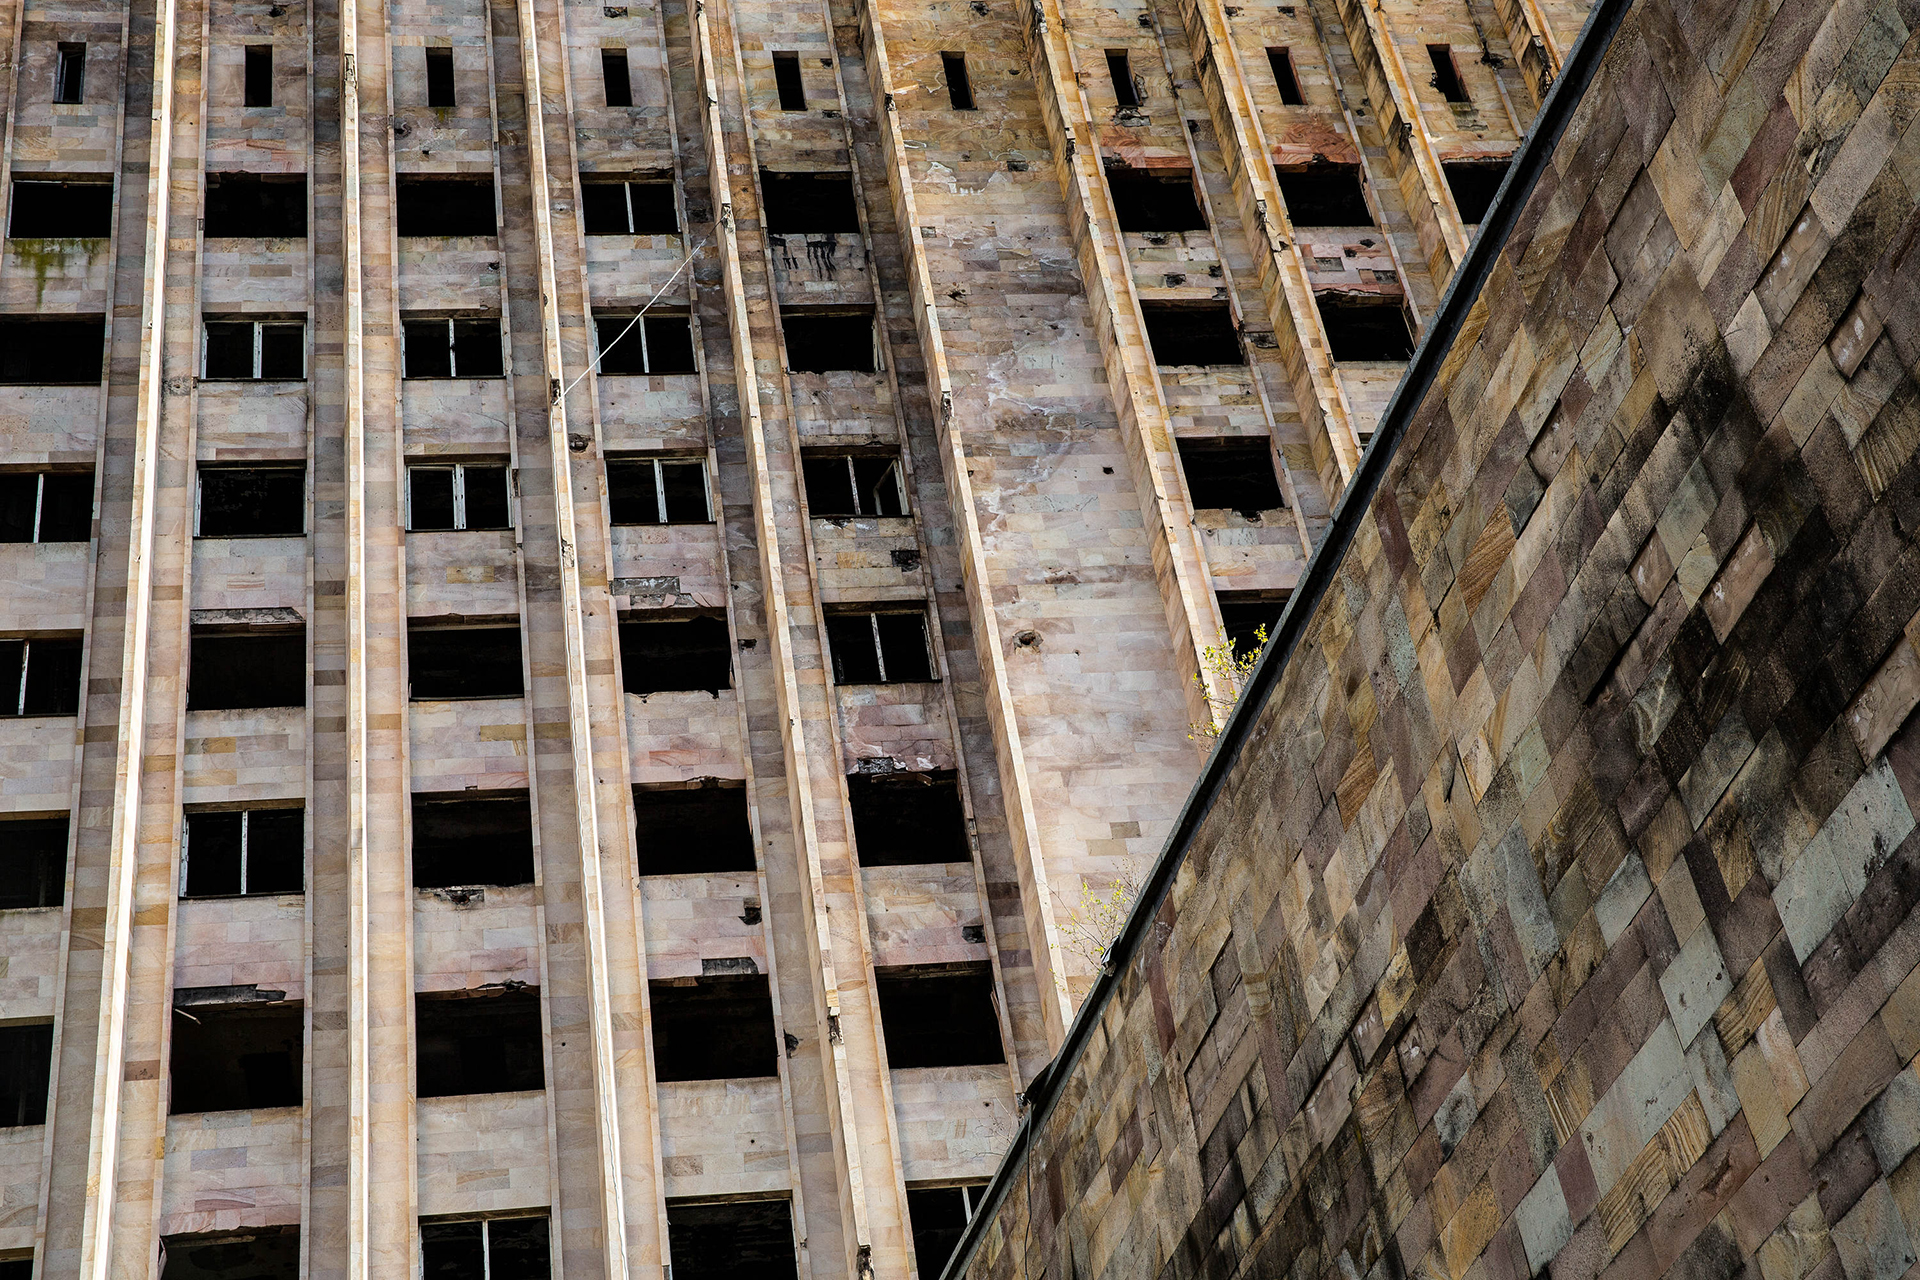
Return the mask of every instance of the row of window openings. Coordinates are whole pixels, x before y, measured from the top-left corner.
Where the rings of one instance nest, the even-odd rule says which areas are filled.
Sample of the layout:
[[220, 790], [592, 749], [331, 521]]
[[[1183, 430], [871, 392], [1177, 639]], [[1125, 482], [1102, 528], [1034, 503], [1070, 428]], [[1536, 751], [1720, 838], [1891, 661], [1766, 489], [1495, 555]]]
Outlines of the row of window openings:
[[[1125, 232], [1161, 235], [1207, 229], [1208, 222], [1196, 196], [1191, 171], [1142, 170], [1114, 164], [1105, 169], [1119, 227]], [[1377, 225], [1367, 201], [1360, 167], [1355, 164], [1321, 163], [1275, 173], [1290, 220], [1297, 227], [1362, 228]], [[1444, 162], [1441, 167], [1464, 224], [1474, 225], [1483, 220], [1508, 169], [1507, 160]]]

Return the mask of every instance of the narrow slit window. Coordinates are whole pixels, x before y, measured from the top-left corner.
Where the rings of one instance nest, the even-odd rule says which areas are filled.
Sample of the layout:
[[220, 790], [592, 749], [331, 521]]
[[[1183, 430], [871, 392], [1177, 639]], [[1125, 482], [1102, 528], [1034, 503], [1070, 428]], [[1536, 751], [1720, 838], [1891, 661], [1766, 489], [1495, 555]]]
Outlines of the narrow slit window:
[[524, 791], [452, 795], [415, 794], [411, 801], [412, 828], [411, 854], [413, 886], [423, 889], [526, 885], [534, 882], [534, 856], [530, 799]]
[[706, 524], [712, 520], [705, 464], [701, 461], [666, 458], [610, 459], [607, 470], [611, 524], [618, 525]]
[[1414, 339], [1403, 307], [1397, 299], [1385, 298], [1379, 301], [1345, 299], [1322, 294], [1316, 296], [1316, 303], [1327, 335], [1330, 354], [1335, 362], [1390, 362], [1410, 359], [1414, 345]]
[[478, 178], [400, 177], [396, 183], [396, 227], [399, 237], [490, 237], [497, 234], [497, 214], [492, 177]]
[[756, 868], [755, 851], [745, 786], [740, 783], [707, 779], [705, 786], [634, 786], [638, 874], [644, 875], [752, 873]]
[[995, 1004], [991, 972], [985, 964], [876, 967], [873, 974], [889, 1069], [996, 1064], [1005, 1060]]
[[767, 976], [749, 972], [677, 981], [657, 981], [650, 984], [652, 1012], [651, 1026], [657, 1080], [664, 1082], [770, 1077], [778, 1074], [777, 1033]]
[[427, 105], [436, 109], [456, 106], [452, 48], [441, 47], [424, 49], [427, 84]]
[[0, 473], [0, 543], [89, 542], [92, 532], [94, 475], [88, 472], [59, 472], [25, 473]]
[[45, 1124], [51, 1072], [52, 1023], [0, 1027], [0, 1129]]
[[207, 174], [202, 232], [208, 238], [304, 238], [307, 233], [307, 195], [305, 175], [272, 175], [238, 172], [211, 172]]
[[268, 630], [263, 628], [229, 631], [195, 627], [190, 639], [188, 710], [245, 710], [305, 706], [307, 683], [307, 649], [304, 628]]
[[481, 995], [442, 995], [421, 993], [415, 997], [417, 1094], [421, 1098], [529, 1091], [545, 1088], [543, 1039], [539, 989], [525, 988]]
[[552, 1270], [548, 1218], [542, 1216], [420, 1223], [422, 1275], [430, 1280], [548, 1280]]
[[231, 811], [187, 813], [181, 867], [180, 897], [184, 898], [301, 894], [304, 888], [304, 811], [298, 807]]
[[672, 181], [658, 179], [626, 181], [583, 181], [581, 187], [581, 211], [586, 235], [677, 235], [680, 228]]
[[902, 516], [907, 514], [905, 485], [898, 457], [849, 454], [807, 454], [802, 461], [809, 514], [817, 518], [835, 518], [851, 516]]
[[517, 622], [509, 625], [463, 626], [408, 625], [408, 669], [411, 701], [449, 701], [470, 699], [520, 697], [524, 690], [520, 629]]
[[618, 625], [624, 692], [643, 696], [664, 692], [705, 692], [717, 698], [719, 691], [732, 688], [728, 629], [724, 618], [704, 616], [623, 621]]
[[805, 95], [800, 73], [798, 52], [780, 51], [773, 54], [773, 61], [780, 108], [784, 111], [803, 111], [807, 109]]
[[64, 881], [69, 840], [69, 818], [62, 816], [49, 818], [13, 818], [0, 820], [0, 849], [6, 852], [0, 859], [0, 910], [27, 909], [61, 906], [64, 902]]
[[302, 1071], [304, 1016], [301, 1003], [276, 1000], [239, 1004], [216, 1004], [213, 999], [231, 999], [231, 988], [175, 988], [169, 1078], [169, 1115], [300, 1106], [303, 1100]]
[[84, 101], [86, 49], [86, 43], [59, 42], [56, 47], [56, 61], [54, 81], [54, 103], [59, 104], [80, 104]]
[[1105, 56], [1118, 108], [1140, 108], [1142, 101], [1138, 84], [1131, 70], [1129, 53], [1124, 50], [1107, 50]]
[[12, 183], [8, 233], [10, 238], [107, 238], [112, 234], [113, 187], [110, 182], [68, 180], [16, 180]]
[[304, 469], [296, 467], [252, 468], [201, 468], [198, 477], [196, 536], [205, 538], [299, 536], [304, 535], [305, 497]]
[[1220, 509], [1235, 511], [1250, 519], [1258, 519], [1263, 512], [1279, 510], [1286, 506], [1274, 468], [1271, 445], [1264, 439], [1209, 441], [1180, 440], [1177, 447], [1192, 506], [1199, 510]]
[[304, 379], [304, 324], [299, 322], [241, 321], [207, 321], [204, 326], [202, 378], [211, 380], [299, 381]]
[[503, 463], [410, 466], [408, 470], [408, 527], [410, 531], [497, 530], [511, 528], [507, 468]]
[[1296, 106], [1305, 105], [1290, 49], [1286, 47], [1268, 47], [1267, 52], [1270, 68], [1283, 105]]
[[647, 314], [636, 323], [633, 317], [596, 316], [594, 321], [596, 342], [599, 355], [597, 370], [602, 375], [645, 375], [690, 374], [696, 372], [689, 315]]
[[610, 108], [625, 108], [633, 106], [631, 80], [628, 55], [626, 49], [602, 49], [601, 56], [606, 106]]
[[244, 51], [244, 94], [243, 105], [250, 108], [273, 106], [273, 53], [271, 45], [248, 45]]
[[1439, 91], [1447, 102], [1456, 104], [1467, 103], [1471, 100], [1461, 78], [1456, 60], [1449, 45], [1427, 45], [1426, 50], [1434, 71], [1430, 84]]
[[1242, 365], [1245, 359], [1228, 305], [1143, 304], [1142, 311], [1150, 347], [1158, 366], [1182, 366]]
[[499, 320], [468, 320], [434, 318], [403, 321], [403, 355], [404, 377], [410, 379], [441, 378], [491, 378], [505, 375]]
[[924, 610], [915, 609], [836, 612], [826, 617], [835, 683], [840, 684], [914, 683], [931, 681], [935, 678]]
[[943, 51], [941, 55], [951, 107], [957, 110], [972, 110], [976, 108], [965, 56], [962, 52]]
[[0, 718], [73, 715], [79, 710], [83, 643], [79, 637], [42, 636], [0, 640]]
[[0, 318], [0, 385], [67, 385], [96, 384], [101, 381], [105, 351], [105, 324], [103, 316], [80, 318]]
[[846, 778], [859, 866], [868, 867], [970, 862], [972, 857], [957, 779], [953, 771], [899, 771], [888, 774], [853, 774]]

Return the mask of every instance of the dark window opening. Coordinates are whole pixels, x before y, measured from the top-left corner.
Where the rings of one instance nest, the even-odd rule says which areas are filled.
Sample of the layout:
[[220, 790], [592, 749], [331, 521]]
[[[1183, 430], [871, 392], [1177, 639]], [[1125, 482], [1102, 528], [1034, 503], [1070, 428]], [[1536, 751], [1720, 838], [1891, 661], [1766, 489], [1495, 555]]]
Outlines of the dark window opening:
[[1275, 473], [1271, 446], [1265, 439], [1211, 442], [1180, 440], [1177, 447], [1193, 508], [1199, 509], [1231, 509], [1251, 518], [1262, 512], [1284, 508], [1285, 502]]
[[767, 977], [758, 973], [650, 982], [653, 1045], [657, 1080], [669, 1082], [777, 1076], [777, 1032]]
[[180, 894], [183, 898], [296, 894], [304, 891], [304, 811], [298, 807], [233, 811], [194, 812], [186, 814]]
[[191, 636], [188, 711], [297, 707], [306, 705], [307, 659], [305, 630], [216, 631], [195, 627]]
[[1426, 49], [1434, 71], [1430, 84], [1441, 93], [1448, 103], [1468, 103], [1470, 99], [1458, 70], [1458, 66], [1451, 49], [1446, 45], [1428, 45]]
[[532, 884], [534, 875], [531, 805], [525, 791], [492, 795], [443, 797], [417, 794], [412, 799], [412, 858], [414, 887], [424, 889], [493, 885], [504, 886]]
[[1206, 229], [1208, 224], [1196, 197], [1192, 173], [1184, 171], [1172, 174], [1127, 168], [1108, 168], [1106, 176], [1121, 230], [1126, 232], [1169, 233]]
[[604, 375], [645, 375], [688, 374], [696, 372], [689, 315], [647, 315], [635, 322], [634, 317], [595, 317], [596, 344], [599, 354], [598, 371]]
[[424, 49], [427, 86], [427, 106], [436, 108], [453, 107], [456, 103], [452, 49], [444, 47]]
[[826, 618], [835, 684], [927, 682], [935, 678], [924, 610], [833, 612]]
[[789, 51], [779, 51], [772, 54], [780, 109], [784, 111], [806, 111], [805, 93], [800, 74], [798, 53]]
[[819, 373], [844, 371], [870, 374], [876, 372], [874, 318], [871, 311], [852, 313], [823, 313], [784, 309], [781, 317], [789, 371], [796, 373]]
[[480, 1220], [421, 1222], [421, 1280], [547, 1280], [551, 1275], [551, 1253], [548, 1218], [543, 1215]]
[[500, 322], [496, 320], [465, 320], [434, 318], [403, 321], [403, 377], [410, 379], [439, 378], [488, 378], [504, 376]]
[[763, 168], [760, 172], [764, 228], [771, 235], [812, 234], [859, 234], [860, 226], [851, 174], [845, 171], [780, 173]]
[[56, 58], [53, 101], [57, 104], [81, 104], [84, 98], [86, 43], [58, 42], [56, 48]]
[[972, 860], [965, 815], [954, 771], [917, 772], [907, 771], [888, 774], [852, 774], [846, 778], [859, 866], [872, 867], [965, 862]]
[[397, 180], [396, 203], [397, 234], [402, 237], [490, 237], [497, 233], [495, 196], [491, 177], [475, 178], [402, 177]]
[[33, 1257], [27, 1256], [0, 1260], [0, 1280], [33, 1280]]
[[639, 874], [647, 875], [754, 872], [756, 860], [745, 784], [707, 779], [706, 784], [692, 787], [634, 786]]
[[1276, 176], [1290, 220], [1297, 227], [1360, 227], [1373, 225], [1373, 216], [1367, 205], [1359, 165], [1319, 164], [1296, 170], [1279, 172]]
[[633, 106], [631, 82], [628, 56], [625, 49], [602, 49], [601, 57], [606, 105], [610, 108], [624, 108]]
[[1107, 50], [1105, 56], [1118, 108], [1139, 108], [1142, 103], [1139, 87], [1131, 71], [1129, 53], [1124, 50]]
[[875, 967], [875, 988], [890, 1069], [995, 1064], [1005, 1060], [996, 1011], [991, 971], [985, 964]]
[[918, 1273], [925, 1280], [934, 1280], [941, 1275], [975, 1209], [979, 1206], [987, 1183], [930, 1188], [907, 1188], [906, 1197]]
[[53, 1026], [48, 1023], [0, 1027], [0, 1128], [45, 1124], [50, 1076]]
[[715, 695], [731, 687], [729, 641], [726, 621], [721, 617], [701, 616], [655, 620], [628, 620], [620, 623], [619, 630], [624, 689], [627, 693], [641, 695], [672, 691], [703, 691]]
[[408, 633], [409, 696], [412, 701], [437, 701], [520, 696], [524, 693], [520, 630], [517, 622], [509, 625], [473, 626], [436, 626], [410, 623]]
[[1272, 639], [1286, 604], [1286, 596], [1230, 596], [1222, 594], [1217, 597], [1226, 636], [1235, 653], [1243, 657], [1259, 653], [1264, 643], [1260, 633], [1264, 630], [1266, 639]]
[[176, 989], [171, 1049], [169, 1115], [301, 1105], [303, 1098], [301, 1067], [304, 1037], [303, 1007], [297, 1002], [234, 1004], [196, 1003], [194, 989]]
[[943, 51], [941, 55], [951, 107], [957, 110], [975, 110], [975, 103], [964, 53]]
[[1266, 51], [1273, 77], [1283, 105], [1297, 106], [1305, 104], [1290, 51], [1287, 47], [1269, 47]]
[[242, 1234], [208, 1234], [168, 1236], [161, 1243], [161, 1280], [298, 1280], [300, 1273], [300, 1237], [297, 1227], [259, 1229]]
[[1334, 361], [1402, 361], [1410, 358], [1414, 345], [1414, 339], [1403, 308], [1398, 301], [1390, 298], [1378, 302], [1341, 299], [1325, 294], [1316, 295], [1316, 303], [1327, 334], [1330, 352]]
[[16, 178], [12, 185], [8, 235], [12, 238], [108, 238], [112, 232], [113, 198], [114, 189], [110, 181], [26, 180]]
[[91, 473], [77, 472], [12, 473], [0, 473], [0, 543], [86, 542], [92, 537], [94, 478]]
[[544, 1088], [543, 1038], [539, 991], [533, 987], [480, 994], [416, 995], [417, 1094], [422, 1098], [538, 1090]]
[[247, 107], [271, 107], [273, 103], [273, 58], [271, 45], [248, 45], [244, 51], [244, 92], [243, 105]]
[[0, 718], [73, 715], [79, 711], [83, 641], [78, 637], [30, 637], [21, 639], [0, 640]]
[[203, 378], [210, 380], [270, 380], [293, 381], [304, 380], [304, 323], [208, 320], [204, 325]]
[[704, 463], [696, 460], [649, 458], [610, 460], [607, 465], [610, 523], [617, 525], [656, 525], [709, 523], [712, 519]]
[[680, 228], [675, 202], [675, 189], [672, 181], [636, 180], [619, 182], [583, 181], [581, 188], [581, 209], [586, 235], [676, 235]]
[[105, 317], [49, 319], [36, 317], [0, 319], [0, 385], [59, 385], [98, 384], [101, 380], [105, 346]]
[[[785, 1199], [667, 1204], [671, 1272], [672, 1280], [797, 1280], [798, 1274], [790, 1204]], [[921, 1271], [921, 1280], [937, 1280], [937, 1274]]]
[[69, 831], [68, 817], [0, 819], [0, 910], [40, 908], [63, 905]]
[[196, 536], [223, 537], [298, 536], [304, 534], [305, 498], [305, 470], [295, 467], [257, 468], [200, 468]]
[[1463, 223], [1472, 226], [1483, 221], [1508, 170], [1508, 161], [1444, 162], [1442, 169]]
[[1147, 304], [1141, 306], [1150, 347], [1159, 366], [1195, 365], [1240, 365], [1246, 362], [1230, 310], [1225, 304]]
[[905, 483], [898, 457], [849, 454], [808, 454], [803, 456], [803, 473], [809, 512], [812, 517], [897, 516], [907, 515]]
[[411, 465], [408, 469], [408, 527], [410, 531], [498, 530], [511, 527], [507, 466], [500, 464]]
[[203, 232], [206, 237], [265, 238], [304, 238], [307, 234], [307, 176], [234, 172], [209, 172], [206, 176]]

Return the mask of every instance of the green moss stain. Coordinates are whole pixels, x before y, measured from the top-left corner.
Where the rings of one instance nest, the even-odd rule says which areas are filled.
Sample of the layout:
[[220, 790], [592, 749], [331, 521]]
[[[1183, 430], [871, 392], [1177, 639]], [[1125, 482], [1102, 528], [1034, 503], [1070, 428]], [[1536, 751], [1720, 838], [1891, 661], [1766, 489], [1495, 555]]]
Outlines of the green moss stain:
[[43, 301], [48, 278], [53, 274], [65, 275], [75, 255], [84, 254], [86, 267], [91, 268], [97, 253], [107, 242], [94, 238], [13, 238], [8, 241], [10, 251], [15, 258], [33, 269], [36, 283], [36, 306]]

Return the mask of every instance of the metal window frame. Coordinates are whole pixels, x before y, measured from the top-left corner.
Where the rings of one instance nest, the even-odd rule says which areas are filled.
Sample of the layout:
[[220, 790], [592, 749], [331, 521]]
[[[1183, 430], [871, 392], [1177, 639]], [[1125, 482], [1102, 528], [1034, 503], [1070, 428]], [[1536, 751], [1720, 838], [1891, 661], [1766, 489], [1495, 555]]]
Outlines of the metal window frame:
[[22, 648], [19, 682], [14, 692], [11, 709], [0, 714], [8, 718], [24, 718], [24, 704], [30, 666], [33, 641], [28, 637], [19, 637]]
[[[407, 463], [406, 532], [434, 532], [469, 531], [466, 507], [466, 471], [471, 466], [498, 467], [503, 470], [512, 470], [503, 463], [485, 463], [447, 462], [449, 463]], [[453, 517], [454, 523], [451, 529], [422, 529], [416, 526], [414, 517], [412, 479], [414, 472], [439, 472], [450, 471], [453, 477], [452, 488]], [[513, 514], [511, 504], [512, 484], [508, 478], [509, 520]]]
[[922, 621], [921, 638], [928, 671], [937, 679], [938, 670], [926, 608], [923, 603], [920, 607], [872, 607], [855, 611], [868, 617], [870, 634], [879, 675], [878, 684], [908, 683], [910, 681], [891, 679], [887, 672], [886, 658], [878, 627], [878, 618], [883, 615], [915, 615]]
[[53, 104], [58, 105], [80, 105], [84, 103], [87, 42], [60, 41], [56, 45], [56, 60]]
[[[199, 380], [225, 382], [264, 381], [263, 372], [263, 352], [264, 328], [270, 326], [298, 326], [301, 331], [301, 365], [299, 377], [294, 379], [272, 379], [276, 381], [305, 381], [307, 372], [306, 355], [306, 320], [264, 319], [240, 320], [210, 319], [203, 317], [201, 332]], [[252, 325], [252, 350], [251, 373], [243, 376], [210, 376], [207, 371], [207, 356], [210, 336], [209, 329], [213, 323], [229, 324], [242, 323]]]

